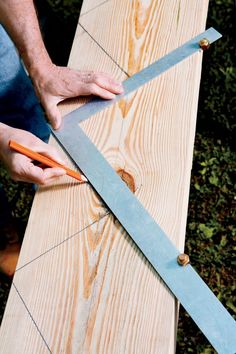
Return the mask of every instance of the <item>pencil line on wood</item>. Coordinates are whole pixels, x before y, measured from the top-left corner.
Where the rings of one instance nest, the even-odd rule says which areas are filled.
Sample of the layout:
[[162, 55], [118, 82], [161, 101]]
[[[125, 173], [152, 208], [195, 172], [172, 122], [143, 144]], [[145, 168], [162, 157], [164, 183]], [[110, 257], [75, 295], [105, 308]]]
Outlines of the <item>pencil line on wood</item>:
[[92, 11], [98, 8], [108, 2], [112, 0], [106, 0], [104, 1], [98, 5], [93, 8], [92, 8], [89, 10], [79, 15], [81, 16], [79, 16], [80, 18], [83, 17], [85, 15], [86, 15]]
[[30, 317], [38, 332], [47, 348], [50, 354], [51, 352], [52, 354], [52, 352], [49, 347], [49, 346], [46, 341], [39, 328], [31, 313], [24, 300], [19, 291], [14, 283], [14, 281], [12, 284], [14, 287], [17, 293], [25, 308]]
[[131, 77], [130, 76], [114, 59], [97, 41], [85, 28], [79, 21], [78, 24], [89, 36], [99, 47], [119, 68], [127, 77]]
[[21, 270], [27, 266], [40, 258], [48, 253], [52, 251], [61, 245], [65, 243], [69, 240], [78, 235], [84, 231], [88, 228], [97, 223], [105, 217], [110, 214], [110, 211], [108, 211], [98, 219], [94, 220], [93, 222], [86, 226], [82, 229], [81, 230], [76, 232], [59, 243], [50, 248], [41, 254], [30, 261], [26, 263], [22, 266], [16, 269], [16, 273], [17, 272]]

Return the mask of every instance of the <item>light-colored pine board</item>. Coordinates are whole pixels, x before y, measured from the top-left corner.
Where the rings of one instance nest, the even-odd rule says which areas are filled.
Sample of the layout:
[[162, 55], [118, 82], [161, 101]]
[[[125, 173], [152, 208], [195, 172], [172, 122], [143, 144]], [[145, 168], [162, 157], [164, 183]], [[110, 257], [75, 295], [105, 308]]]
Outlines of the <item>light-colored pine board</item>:
[[207, 0], [162, 0], [154, 1], [150, 0], [132, 1], [128, 1], [112, 0], [99, 7], [87, 15], [80, 18], [79, 22], [117, 63], [130, 75], [140, 70], [172, 50], [178, 47], [191, 38], [204, 31], [208, 4]]
[[[171, 313], [176, 312], [175, 304], [164, 287], [150, 267], [146, 264], [146, 271], [142, 271], [146, 260], [134, 248], [128, 236], [117, 225], [115, 230], [113, 216], [108, 216], [89, 228], [81, 235], [77, 236], [40, 258], [30, 265], [17, 272], [14, 281], [28, 307], [52, 353], [130, 353], [137, 352], [142, 348], [142, 352], [155, 352], [155, 348], [163, 342], [162, 348], [170, 344], [169, 334], [174, 339], [174, 324], [169, 321], [160, 322], [159, 317], [164, 316], [173, 318]], [[141, 324], [145, 322], [153, 324], [144, 328]], [[162, 306], [167, 295], [166, 307]], [[30, 289], [28, 283], [31, 278], [31, 284]], [[163, 301], [156, 302], [157, 297]]]
[[[40, 334], [37, 328], [29, 314], [16, 289], [12, 285], [4, 317], [1, 325], [1, 329], [0, 352], [3, 354], [34, 354], [32, 353], [48, 354], [49, 352], [47, 345]], [[25, 325], [23, 327], [19, 324], [23, 323]]]
[[81, 17], [96, 9], [104, 4], [109, 1], [113, 1], [111, 0], [88, 0], [84, 1], [81, 9], [80, 14]]
[[[103, 218], [102, 227], [96, 224], [75, 236], [69, 241], [54, 249], [18, 272], [14, 280], [30, 310], [52, 351], [65, 350], [65, 346], [72, 334], [75, 343], [79, 342], [79, 352], [88, 351], [94, 352], [97, 345], [98, 338], [102, 337], [101, 348], [101, 353], [110, 351], [119, 352], [121, 343], [126, 353], [142, 348], [147, 352], [155, 352], [155, 348], [160, 346], [168, 352], [173, 352], [175, 344], [175, 329], [176, 303], [156, 276], [146, 264], [144, 267], [144, 259], [126, 235], [118, 229], [118, 224], [114, 224], [113, 218]], [[155, 188], [155, 181], [157, 172], [153, 166], [151, 176], [147, 176], [149, 182], [145, 183], [144, 169], [141, 160], [141, 167], [133, 162], [133, 167], [129, 162], [133, 154], [138, 157], [140, 153], [144, 154], [143, 161], [147, 164], [153, 162], [152, 154], [148, 159], [151, 142], [152, 149], [158, 148], [153, 143], [152, 133], [144, 134], [147, 139], [142, 152], [138, 145], [132, 149], [131, 156], [126, 158], [126, 162], [122, 160], [123, 152], [120, 157], [117, 151], [111, 150], [114, 143], [113, 139], [99, 140], [99, 134], [92, 134], [93, 120], [100, 120], [101, 128], [106, 125], [107, 115], [100, 114], [86, 123], [88, 133], [115, 168], [122, 167], [126, 164], [126, 170], [136, 177], [137, 196], [148, 209], [145, 192], [151, 185]], [[179, 91], [176, 79], [176, 67], [133, 96], [129, 101], [133, 101], [133, 107], [137, 107], [135, 101], [140, 101], [142, 96], [150, 94], [155, 87], [168, 83], [174, 91]], [[116, 114], [116, 120], [123, 122], [127, 119], [127, 127], [122, 126], [124, 132], [132, 127], [135, 140], [139, 139], [135, 128], [145, 123], [146, 117], [145, 112], [148, 107], [142, 107], [144, 113], [135, 114], [131, 106], [125, 119], [120, 115]], [[165, 133], [160, 141], [160, 161], [166, 158], [171, 159], [173, 154], [170, 147], [170, 152], [166, 155], [169, 143], [168, 134], [176, 134], [176, 130], [181, 124], [181, 114], [178, 118], [173, 124], [171, 132]], [[172, 236], [180, 230], [181, 226], [177, 222], [181, 214], [181, 210], [176, 211], [176, 194], [171, 194], [169, 204], [165, 207], [170, 209], [173, 224], [169, 225]], [[184, 178], [184, 174], [176, 175], [176, 159], [172, 164], [172, 171], [167, 171], [170, 166], [162, 171], [164, 175], [173, 175], [178, 186]], [[77, 328], [83, 328], [83, 336], [80, 329], [78, 339], [69, 314], [73, 314], [77, 320]], [[191, 65], [195, 65], [198, 55], [188, 60], [189, 70], [183, 78], [186, 82], [191, 69]], [[68, 298], [73, 299], [75, 295], [78, 308], [69, 308]], [[32, 292], [28, 290], [28, 279], [33, 279]], [[183, 123], [181, 129], [184, 136], [184, 126], [188, 127], [188, 117]], [[163, 180], [164, 195], [168, 194], [169, 184], [165, 185]], [[130, 342], [127, 331], [136, 338], [135, 342]], [[162, 109], [168, 117], [168, 112], [164, 99]], [[117, 324], [110, 329], [104, 318], [108, 318], [108, 322]], [[109, 124], [110, 129], [118, 130], [118, 124]], [[83, 283], [79, 274], [88, 274]], [[187, 66], [186, 61], [177, 69], [182, 70]], [[140, 324], [146, 322], [151, 324], [144, 329]], [[149, 209], [153, 216], [157, 218], [157, 211]], [[57, 296], [63, 291], [67, 291], [70, 295]], [[112, 348], [107, 344], [108, 338], [112, 338]], [[120, 113], [120, 104], [116, 104], [116, 111]], [[56, 310], [50, 312], [50, 319], [46, 315], [51, 308]], [[153, 102], [153, 109], [149, 108], [152, 116], [152, 111], [157, 105]], [[130, 133], [130, 144], [133, 144], [133, 137]], [[108, 131], [106, 137], [115, 135]], [[54, 327], [63, 326], [58, 332]], [[66, 315], [61, 313], [62, 308], [66, 310]], [[134, 122], [133, 116], [137, 117], [137, 123]], [[157, 198], [154, 190], [152, 198]], [[160, 320], [162, 316], [169, 321]], [[102, 149], [107, 146], [107, 153]], [[152, 132], [159, 128], [157, 119], [157, 127]], [[166, 132], [171, 128], [167, 125]], [[60, 300], [60, 306], [55, 302]], [[40, 296], [44, 293], [43, 301]], [[186, 92], [190, 91], [186, 85]], [[59, 278], [58, 273], [64, 275]], [[178, 156], [181, 158], [182, 150]], [[162, 210], [160, 205], [159, 215]], [[83, 327], [86, 322], [88, 327]], [[164, 113], [162, 118], [166, 120]], [[152, 199], [148, 201], [152, 205]], [[176, 149], [176, 145], [171, 148]]]
[[[89, 186], [78, 186], [64, 178], [56, 186], [41, 189], [36, 196], [26, 233], [19, 265], [14, 280], [35, 321], [53, 353], [174, 353], [177, 312], [177, 303], [117, 221], [109, 214], [96, 223], [92, 222], [107, 212], [103, 204]], [[133, 177], [135, 194], [179, 248], [183, 250], [191, 166], [201, 65], [201, 51], [112, 107], [81, 124], [84, 130], [115, 169], [123, 169]], [[126, 76], [118, 69], [114, 70], [114, 60], [130, 74], [140, 69], [203, 30], [207, 11], [207, 1], [111, 1], [97, 7], [80, 18], [82, 25], [103, 47], [105, 51], [93, 42], [83, 28], [78, 24], [69, 65], [78, 69], [92, 69], [112, 72], [119, 80]], [[70, 111], [75, 105], [63, 105], [63, 113]], [[17, 322], [24, 328], [24, 317]], [[113, 57], [113, 62], [105, 52]], [[74, 237], [64, 240], [75, 233]]]

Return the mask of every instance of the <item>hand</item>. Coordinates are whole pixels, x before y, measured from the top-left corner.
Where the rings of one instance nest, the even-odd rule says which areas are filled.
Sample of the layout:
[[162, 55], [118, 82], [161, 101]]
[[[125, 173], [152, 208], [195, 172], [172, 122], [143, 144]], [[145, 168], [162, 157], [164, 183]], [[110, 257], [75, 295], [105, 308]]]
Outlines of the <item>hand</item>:
[[61, 168], [47, 168], [43, 169], [39, 167], [34, 165], [31, 159], [25, 156], [10, 149], [9, 144], [9, 140], [14, 140], [19, 143], [31, 149], [57, 161], [62, 164], [64, 163], [62, 159], [58, 153], [55, 148], [45, 143], [38, 138], [32, 134], [26, 131], [18, 129], [12, 128], [4, 124], [0, 123], [0, 158], [5, 164], [13, 180], [39, 184], [42, 185], [50, 184], [53, 181], [58, 177], [67, 174], [65, 170]]
[[46, 67], [44, 71], [42, 67], [39, 71], [31, 72], [31, 76], [35, 87], [36, 92], [45, 110], [49, 120], [54, 129], [58, 129], [61, 124], [61, 115], [57, 105], [61, 101], [67, 98], [76, 97], [82, 95], [91, 95], [91, 94], [99, 96], [105, 99], [112, 99], [116, 96], [114, 95], [123, 93], [122, 85], [113, 79], [107, 74], [98, 72], [88, 71], [78, 71], [65, 67], [59, 67], [52, 64]]

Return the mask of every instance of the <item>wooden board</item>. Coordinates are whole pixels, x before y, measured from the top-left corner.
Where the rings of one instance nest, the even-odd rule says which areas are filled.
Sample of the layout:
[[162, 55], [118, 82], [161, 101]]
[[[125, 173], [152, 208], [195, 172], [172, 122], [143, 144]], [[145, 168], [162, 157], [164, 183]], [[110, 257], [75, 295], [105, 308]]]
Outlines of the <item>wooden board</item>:
[[[37, 349], [37, 353], [44, 354], [48, 354], [49, 351], [39, 331], [29, 313], [26, 305], [22, 299], [17, 292], [14, 286], [12, 286], [8, 300], [7, 306], [10, 311], [7, 310], [2, 322], [1, 329], [3, 329], [1, 332], [0, 348], [2, 354], [11, 354], [20, 353], [29, 354], [36, 353], [36, 347]], [[25, 325], [20, 327], [19, 323], [23, 323]]]
[[[18, 294], [11, 291], [0, 333], [0, 353], [41, 353], [42, 342], [50, 353], [174, 353], [175, 349], [178, 308], [177, 302], [122, 228], [89, 185], [79, 185], [68, 177], [62, 177], [54, 186], [40, 188], [35, 197], [14, 281]], [[194, 136], [202, 55], [200, 51], [194, 55], [120, 102], [82, 123], [83, 129], [112, 165], [132, 187], [137, 197], [178, 247], [183, 251]], [[81, 70], [86, 69], [101, 70], [110, 73], [121, 80], [144, 67], [204, 30], [208, 1], [164, 1], [144, 1], [111, 0], [97, 3], [92, 10], [90, 1], [85, 1], [72, 48], [69, 66]], [[62, 105], [61, 110], [65, 113], [81, 104], [77, 100]], [[40, 339], [36, 342], [29, 328], [29, 321], [33, 323]], [[22, 329], [19, 335], [12, 323], [16, 312], [18, 325]], [[51, 144], [58, 144], [51, 138]]]
[[97, 8], [101, 6], [111, 0], [85, 0], [87, 1], [83, 1], [83, 5], [81, 9], [80, 16], [81, 17], [88, 14], [88, 12], [93, 11]]

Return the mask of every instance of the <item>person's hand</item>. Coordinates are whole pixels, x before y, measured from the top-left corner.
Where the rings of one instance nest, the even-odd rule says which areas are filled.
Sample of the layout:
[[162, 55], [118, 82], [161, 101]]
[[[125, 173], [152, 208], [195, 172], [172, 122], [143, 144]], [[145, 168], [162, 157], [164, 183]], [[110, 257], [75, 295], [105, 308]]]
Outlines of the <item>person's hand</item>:
[[12, 128], [4, 124], [0, 123], [0, 158], [6, 166], [12, 179], [16, 181], [20, 181], [39, 184], [40, 185], [44, 185], [49, 184], [58, 177], [63, 175], [67, 172], [61, 168], [47, 168], [43, 169], [34, 165], [31, 159], [19, 153], [13, 151], [9, 146], [9, 141], [14, 140], [18, 143], [23, 145], [56, 161], [63, 164], [64, 162], [55, 148], [47, 144], [29, 132], [23, 130]]
[[54, 129], [58, 129], [61, 124], [61, 115], [57, 105], [60, 102], [65, 99], [80, 96], [91, 95], [96, 95], [106, 99], [112, 99], [116, 96], [114, 95], [123, 93], [122, 85], [113, 79], [107, 74], [99, 72], [87, 71], [79, 71], [73, 70], [67, 67], [60, 67], [52, 64], [46, 66], [44, 71], [41, 67], [40, 72], [36, 70], [31, 72], [31, 77], [33, 81], [36, 93], [45, 110], [50, 123]]

